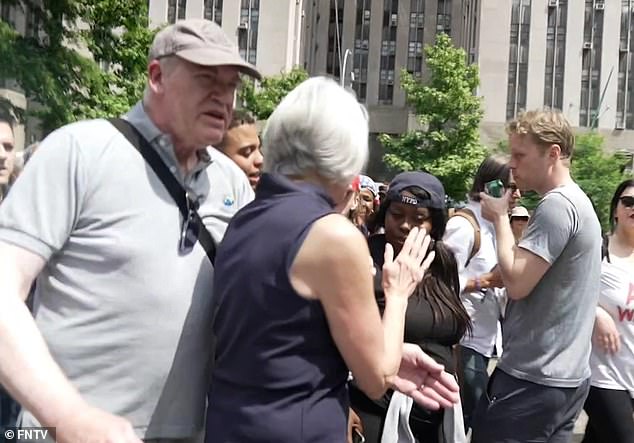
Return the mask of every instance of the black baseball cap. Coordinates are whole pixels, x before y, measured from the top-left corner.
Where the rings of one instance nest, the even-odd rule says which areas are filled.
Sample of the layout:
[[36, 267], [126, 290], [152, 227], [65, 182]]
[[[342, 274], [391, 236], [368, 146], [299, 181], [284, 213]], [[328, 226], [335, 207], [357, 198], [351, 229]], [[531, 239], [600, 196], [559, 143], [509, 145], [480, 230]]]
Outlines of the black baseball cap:
[[421, 207], [426, 207], [440, 209], [446, 208], [445, 201], [445, 191], [441, 182], [434, 176], [425, 172], [413, 171], [411, 172], [404, 172], [396, 175], [390, 183], [387, 194], [387, 198], [392, 201], [402, 202], [401, 193], [406, 189], [412, 187], [417, 187], [429, 194], [429, 198], [421, 201], [415, 198], [413, 199], [409, 197], [402, 203], [412, 204]]

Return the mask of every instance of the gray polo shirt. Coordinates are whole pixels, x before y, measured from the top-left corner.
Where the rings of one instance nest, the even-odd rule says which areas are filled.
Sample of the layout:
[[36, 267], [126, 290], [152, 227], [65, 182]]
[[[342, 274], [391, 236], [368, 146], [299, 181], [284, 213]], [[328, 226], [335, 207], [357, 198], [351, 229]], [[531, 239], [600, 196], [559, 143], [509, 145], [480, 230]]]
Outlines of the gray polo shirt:
[[[106, 120], [91, 120], [67, 125], [47, 137], [0, 208], [0, 240], [20, 246], [43, 257], [48, 262], [37, 281], [35, 318], [53, 357], [73, 384], [90, 404], [130, 419], [139, 436], [146, 438], [175, 438], [192, 436], [202, 429], [209, 368], [212, 288], [212, 268], [200, 243], [188, 254], [180, 254], [178, 247], [182, 221], [178, 208], [158, 178], [135, 148]], [[138, 103], [126, 116], [156, 148], [178, 178], [200, 198], [199, 212], [216, 240], [220, 241], [231, 217], [254, 197], [243, 172], [229, 158], [212, 148], [207, 149], [196, 169], [185, 178], [179, 172], [170, 139], [159, 131]], [[23, 417], [23, 426], [34, 425], [35, 419], [27, 411]]]
[[578, 185], [571, 183], [548, 192], [539, 203], [518, 246], [539, 256], [550, 263], [550, 267], [528, 296], [521, 300], [509, 300], [503, 326], [503, 340], [504, 350], [497, 366], [509, 375], [542, 385], [567, 388], [579, 386], [584, 380], [590, 377], [589, 360], [591, 345], [591, 337], [599, 291], [601, 267], [601, 231], [599, 222], [590, 201]]

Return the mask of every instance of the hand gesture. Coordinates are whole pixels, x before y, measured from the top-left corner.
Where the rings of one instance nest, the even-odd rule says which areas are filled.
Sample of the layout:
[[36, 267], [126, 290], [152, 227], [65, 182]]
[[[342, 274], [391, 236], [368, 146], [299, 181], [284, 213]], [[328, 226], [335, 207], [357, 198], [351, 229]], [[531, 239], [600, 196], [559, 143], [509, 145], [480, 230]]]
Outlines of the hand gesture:
[[502, 279], [501, 273], [498, 266], [495, 266], [490, 272], [483, 274], [479, 277], [481, 284], [482, 288], [500, 288], [504, 287], [504, 283]]
[[131, 424], [125, 419], [92, 407], [87, 408], [76, 412], [73, 416], [61, 420], [56, 429], [56, 434], [55, 438], [58, 443], [81, 443], [85, 442], [96, 443], [142, 443], [135, 433]]
[[618, 353], [620, 349], [620, 336], [618, 332], [614, 321], [610, 315], [601, 307], [597, 307], [592, 339], [594, 345], [606, 353]]
[[354, 434], [363, 435], [363, 427], [362, 422], [360, 418], [352, 408], [349, 408], [348, 429], [347, 443], [354, 443]]
[[423, 277], [435, 257], [434, 251], [427, 253], [431, 239], [427, 234], [425, 229], [420, 229], [415, 226], [410, 232], [398, 256], [394, 259], [394, 251], [392, 245], [386, 244], [384, 256], [383, 275], [382, 285], [386, 296], [398, 296], [409, 297]]
[[451, 407], [459, 401], [459, 387], [454, 377], [445, 371], [443, 367], [422, 351], [418, 344], [404, 343], [402, 358], [398, 374], [392, 378], [391, 383], [392, 388], [413, 398], [413, 400], [424, 408], [432, 410]]
[[483, 192], [480, 193], [480, 199], [482, 215], [486, 220], [493, 222], [502, 217], [508, 217], [509, 207], [509, 200], [512, 192], [508, 189], [503, 196], [499, 198], [493, 197]]

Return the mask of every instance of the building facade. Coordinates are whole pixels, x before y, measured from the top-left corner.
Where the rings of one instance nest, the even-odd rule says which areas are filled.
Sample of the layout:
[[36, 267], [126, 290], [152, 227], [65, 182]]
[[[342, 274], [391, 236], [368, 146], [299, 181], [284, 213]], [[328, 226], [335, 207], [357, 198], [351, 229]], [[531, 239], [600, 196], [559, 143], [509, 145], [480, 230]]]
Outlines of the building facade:
[[503, 135], [503, 124], [523, 109], [532, 109], [546, 106], [561, 110], [573, 126], [583, 129], [597, 128], [606, 138], [608, 147], [613, 149], [634, 151], [634, 87], [632, 58], [634, 50], [634, 0], [510, 0], [506, 8], [499, 7], [495, 2], [471, 0], [468, 20], [476, 21], [477, 38], [467, 48], [475, 57], [474, 61], [479, 65], [481, 84], [477, 94], [483, 97], [485, 113], [482, 132], [491, 139]]
[[202, 18], [213, 20], [220, 25], [227, 34], [234, 39], [239, 46], [242, 56], [257, 67], [263, 75], [268, 76], [279, 74], [301, 64], [301, 48], [303, 0], [149, 0], [149, 17], [151, 26], [160, 26], [167, 23], [173, 23], [177, 20], [188, 18]]
[[[480, 86], [476, 92], [483, 100], [484, 116], [481, 129], [483, 142], [490, 146], [505, 138], [504, 125], [520, 111], [548, 106], [562, 110], [573, 125], [582, 129], [597, 128], [606, 138], [608, 148], [634, 151], [634, 85], [632, 59], [634, 48], [634, 0], [510, 0], [503, 2], [484, 0], [305, 0], [304, 65], [311, 74], [328, 74], [338, 78], [344, 77], [344, 83], [354, 89], [360, 101], [369, 107], [371, 132], [397, 134], [417, 127], [416, 120], [408, 112], [398, 73], [404, 68], [422, 79], [426, 78], [423, 47], [433, 43], [437, 33], [444, 32], [451, 36], [455, 44], [464, 48], [470, 61], [479, 65]], [[382, 153], [382, 147], [373, 139], [372, 165], [377, 166]]]

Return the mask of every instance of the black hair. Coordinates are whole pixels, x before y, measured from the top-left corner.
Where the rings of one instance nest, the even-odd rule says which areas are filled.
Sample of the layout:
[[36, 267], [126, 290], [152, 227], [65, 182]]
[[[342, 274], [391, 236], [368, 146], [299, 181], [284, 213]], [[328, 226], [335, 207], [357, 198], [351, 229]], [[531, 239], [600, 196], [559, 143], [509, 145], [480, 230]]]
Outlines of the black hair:
[[508, 157], [494, 154], [489, 156], [482, 161], [475, 175], [474, 180], [469, 195], [470, 199], [474, 201], [480, 201], [480, 193], [484, 191], [485, 183], [498, 179], [502, 181], [505, 187], [508, 187], [510, 175], [510, 168], [508, 164]]
[[[444, 235], [448, 217], [445, 209], [433, 208], [428, 208], [431, 218], [432, 228], [429, 234], [433, 241], [432, 248], [435, 253], [435, 257], [414, 295], [423, 298], [429, 302], [432, 309], [434, 324], [443, 318], [452, 318], [458, 326], [458, 330], [461, 336], [472, 330], [470, 318], [460, 299], [460, 288], [457, 262], [453, 253], [442, 241]], [[391, 202], [387, 198], [381, 205], [370, 227], [370, 233], [385, 225], [385, 218]], [[417, 187], [409, 187], [404, 190], [423, 200], [430, 197], [427, 192]]]
[[247, 124], [248, 125], [255, 124], [256, 121], [252, 114], [248, 111], [243, 109], [234, 110], [232, 119], [228, 126], [224, 136], [222, 140], [217, 147], [222, 148], [226, 142], [226, 136], [229, 130], [239, 126]]
[[619, 199], [621, 195], [626, 189], [630, 187], [634, 187], [634, 179], [627, 179], [620, 183], [616, 189], [611, 201], [610, 208], [609, 217], [611, 232], [614, 232], [616, 225], [615, 215], [617, 204], [618, 206]]

